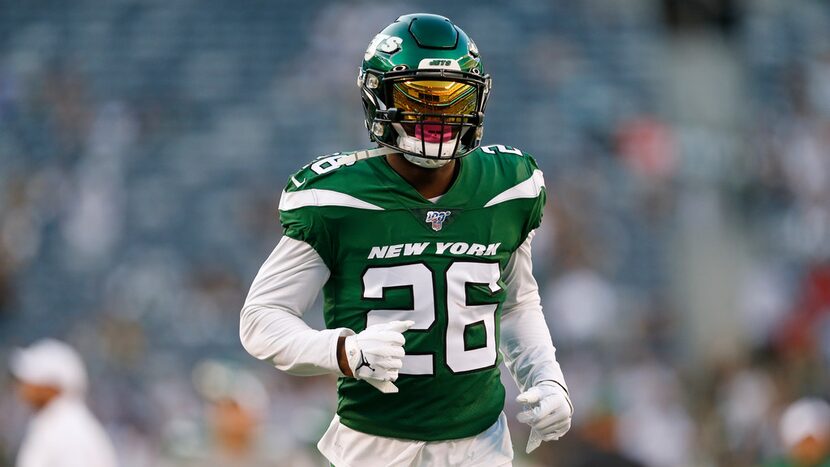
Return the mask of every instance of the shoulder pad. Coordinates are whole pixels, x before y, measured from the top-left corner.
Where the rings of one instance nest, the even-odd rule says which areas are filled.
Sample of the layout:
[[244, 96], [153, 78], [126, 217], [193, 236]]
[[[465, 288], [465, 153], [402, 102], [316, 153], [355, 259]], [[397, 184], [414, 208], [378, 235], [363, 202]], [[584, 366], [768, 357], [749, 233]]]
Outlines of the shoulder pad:
[[515, 147], [497, 144], [478, 147], [479, 155], [488, 156], [498, 165], [509, 171], [516, 170], [518, 171], [517, 175], [521, 178], [528, 176], [539, 168], [533, 156]]
[[339, 152], [317, 157], [311, 162], [305, 165], [298, 171], [290, 177], [284, 191], [288, 192], [301, 190], [313, 185], [321, 179], [324, 178], [338, 169], [345, 166], [353, 165], [356, 161], [349, 156], [352, 152]]
[[523, 156], [528, 155], [519, 149], [509, 146], [498, 144], [492, 145], [482, 146], [479, 148], [482, 152], [493, 155], [498, 154], [510, 154], [518, 156]]
[[379, 206], [360, 199], [364, 194], [359, 188], [366, 186], [365, 178], [368, 173], [364, 170], [354, 170], [350, 168], [360, 160], [354, 157], [355, 152], [342, 152], [319, 157], [302, 168], [296, 173], [290, 177], [280, 198], [279, 207], [280, 211], [291, 210], [308, 206], [338, 206], [372, 210], [382, 210]]
[[476, 156], [482, 158], [490, 173], [489, 178], [495, 182], [485, 188], [487, 198], [484, 206], [487, 207], [502, 203], [510, 200], [523, 198], [536, 199], [544, 191], [545, 185], [543, 174], [532, 156], [514, 147], [502, 145], [489, 145], [480, 147], [480, 153]]

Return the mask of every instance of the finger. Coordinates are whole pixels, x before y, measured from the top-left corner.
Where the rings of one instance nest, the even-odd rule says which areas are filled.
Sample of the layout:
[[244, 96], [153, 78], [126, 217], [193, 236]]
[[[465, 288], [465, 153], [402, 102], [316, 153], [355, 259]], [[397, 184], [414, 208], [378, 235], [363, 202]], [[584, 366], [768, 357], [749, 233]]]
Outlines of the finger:
[[386, 331], [383, 333], [383, 337], [386, 342], [400, 347], [404, 345], [406, 341], [405, 337], [400, 332], [394, 331]]
[[373, 341], [380, 343], [387, 344], [391, 344], [401, 346], [405, 343], [405, 338], [400, 332], [394, 331], [388, 330], [390, 331], [380, 331], [373, 337]]
[[551, 429], [551, 433], [556, 434], [559, 438], [568, 432], [572, 425], [570, 420], [566, 420], [559, 424], [554, 425]]
[[415, 324], [415, 322], [411, 320], [404, 321], [393, 321], [378, 326], [383, 326], [383, 329], [386, 330], [394, 331], [399, 333], [403, 333]]
[[397, 393], [398, 389], [392, 382], [388, 381], [379, 381], [369, 379], [365, 380], [365, 381], [376, 388], [381, 392], [386, 394], [393, 393]]
[[519, 422], [531, 425], [535, 422], [535, 417], [533, 414], [532, 410], [526, 410], [519, 413], [516, 418]]
[[560, 407], [552, 412], [548, 412], [534, 411], [533, 413], [536, 417], [535, 425], [538, 426], [544, 425], [548, 425], [559, 422], [563, 420], [567, 420], [571, 418], [569, 410], [563, 407]]
[[517, 416], [521, 422], [536, 426], [541, 418], [551, 415], [547, 413], [543, 413], [539, 405], [533, 406], [528, 406], [526, 405], [524, 410], [518, 414], [522, 417]]
[[402, 359], [405, 355], [405, 350], [401, 347], [390, 347], [386, 352], [386, 356], [390, 358], [398, 359], [398, 360]]
[[563, 396], [557, 394], [553, 394], [542, 398], [539, 405], [543, 408], [542, 413], [546, 413], [558, 410], [563, 407], [569, 407], [566, 400]]
[[541, 392], [538, 388], [534, 387], [518, 395], [516, 399], [517, 402], [523, 404], [534, 404], [538, 403], [542, 396]]
[[529, 408], [520, 413], [523, 422], [531, 425], [537, 428], [544, 427], [564, 420], [571, 419], [567, 409], [561, 408], [549, 413], [542, 413], [537, 405], [537, 407]]
[[541, 439], [546, 442], [550, 441], [554, 441], [560, 439], [561, 435], [555, 434], [548, 434], [546, 435], [541, 435]]
[[541, 419], [532, 426], [544, 434], [560, 431], [570, 426], [571, 422], [570, 417], [551, 416]]
[[555, 412], [542, 415], [543, 416], [537, 416], [535, 421], [534, 426], [538, 427], [542, 427], [551, 425], [559, 423], [565, 420], [569, 420], [571, 418], [565, 410], [560, 410]]
[[371, 364], [386, 358], [394, 358], [401, 359], [405, 354], [403, 347], [394, 345], [380, 345], [376, 346], [368, 347], [363, 350], [364, 354]]
[[377, 365], [382, 368], [389, 370], [399, 370], [402, 366], [402, 360], [399, 358], [383, 358], [377, 362]]
[[567, 425], [558, 429], [554, 430], [542, 435], [544, 440], [547, 441], [554, 440], [558, 440], [568, 432], [570, 428], [570, 424]]
[[547, 429], [543, 429], [533, 428], [538, 431], [542, 437], [544, 441], [557, 440], [559, 439], [567, 433], [571, 427], [570, 422], [565, 422], [565, 423], [548, 427]]

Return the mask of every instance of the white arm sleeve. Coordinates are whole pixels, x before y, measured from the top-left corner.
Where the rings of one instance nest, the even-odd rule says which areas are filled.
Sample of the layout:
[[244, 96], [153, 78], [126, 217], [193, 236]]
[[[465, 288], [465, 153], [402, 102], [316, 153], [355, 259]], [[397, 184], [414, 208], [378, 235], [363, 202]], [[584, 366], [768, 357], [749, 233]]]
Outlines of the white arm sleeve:
[[556, 359], [555, 351], [543, 313], [537, 283], [532, 273], [531, 243], [535, 233], [535, 229], [513, 254], [505, 270], [505, 280], [508, 295], [503, 306], [500, 347], [506, 366], [522, 392], [542, 381], [553, 381], [567, 389], [562, 371]]
[[256, 358], [270, 361], [279, 369], [295, 375], [307, 376], [330, 373], [342, 375], [337, 362], [336, 351], [338, 337], [355, 334], [351, 330], [344, 328], [324, 330], [316, 330], [309, 327], [300, 317], [312, 306], [319, 292], [328, 279], [330, 272], [318, 253], [307, 243], [284, 236], [260, 269], [253, 282], [240, 315], [240, 337], [243, 347]]

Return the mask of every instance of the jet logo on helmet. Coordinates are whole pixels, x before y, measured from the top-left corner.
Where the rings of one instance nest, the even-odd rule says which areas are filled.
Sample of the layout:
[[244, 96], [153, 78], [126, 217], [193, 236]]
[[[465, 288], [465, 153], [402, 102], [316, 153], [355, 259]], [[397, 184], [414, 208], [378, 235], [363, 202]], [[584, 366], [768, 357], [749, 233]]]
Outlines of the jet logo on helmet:
[[379, 51], [389, 54], [396, 52], [400, 49], [403, 41], [400, 37], [392, 36], [381, 33], [375, 36], [367, 48], [364, 55], [364, 60], [369, 60], [378, 51]]

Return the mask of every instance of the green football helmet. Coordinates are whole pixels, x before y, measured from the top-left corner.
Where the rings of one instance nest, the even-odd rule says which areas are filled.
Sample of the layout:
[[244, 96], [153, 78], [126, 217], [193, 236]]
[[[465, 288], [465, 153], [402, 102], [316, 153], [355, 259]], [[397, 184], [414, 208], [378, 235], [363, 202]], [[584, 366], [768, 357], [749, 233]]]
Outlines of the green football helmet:
[[372, 140], [380, 145], [404, 154], [407, 159], [420, 166], [434, 168], [446, 164], [450, 159], [463, 157], [477, 148], [482, 138], [484, 112], [491, 86], [491, 78], [485, 74], [477, 47], [467, 34], [445, 17], [431, 14], [408, 14], [400, 17], [374, 37], [366, 50], [357, 82], [361, 90], [366, 126]]

